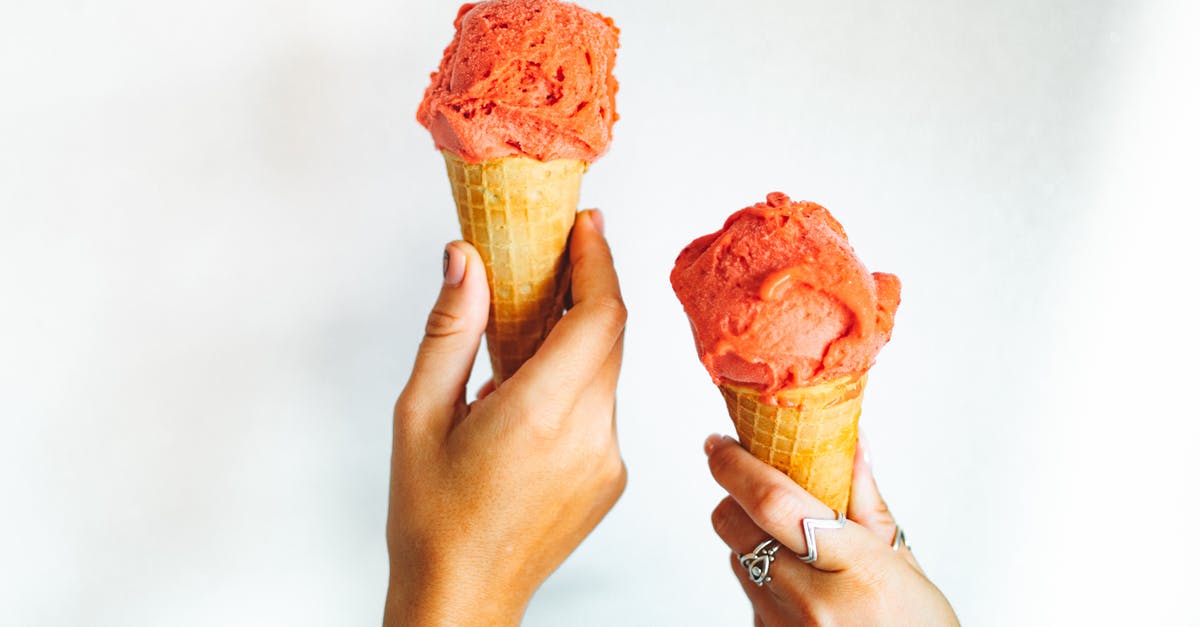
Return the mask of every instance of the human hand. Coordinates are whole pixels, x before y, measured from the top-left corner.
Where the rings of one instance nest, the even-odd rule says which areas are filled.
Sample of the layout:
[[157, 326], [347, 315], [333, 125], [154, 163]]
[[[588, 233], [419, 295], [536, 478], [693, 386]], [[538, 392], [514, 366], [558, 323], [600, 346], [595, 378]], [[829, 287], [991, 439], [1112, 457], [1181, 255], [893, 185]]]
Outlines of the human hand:
[[484, 266], [476, 250], [464, 241], [447, 245], [445, 285], [431, 314], [410, 380], [396, 403], [387, 537], [391, 570], [384, 625], [517, 625], [535, 589], [555, 570], [609, 511], [624, 489], [626, 477], [615, 434], [615, 388], [621, 363], [626, 312], [598, 211], [578, 213], [570, 244], [570, 285], [573, 305], [553, 329], [538, 352], [511, 377], [482, 398], [468, 405], [464, 391], [488, 317], [489, 295]]
[[[861, 439], [857, 450], [846, 527], [839, 529], [819, 529], [814, 532], [819, 551], [815, 562], [807, 565], [797, 556], [808, 553], [801, 519], [834, 519], [834, 512], [778, 470], [752, 456], [733, 439], [714, 435], [704, 443], [712, 476], [730, 493], [712, 512], [713, 529], [732, 550], [731, 565], [753, 607], [756, 627], [783, 625], [905, 625], [938, 626], [959, 624], [947, 600], [922, 572], [908, 547], [890, 548], [898, 528], [876, 487]], [[751, 582], [738, 557], [751, 551], [770, 536], [782, 545], [769, 569], [771, 580], [761, 587]]]

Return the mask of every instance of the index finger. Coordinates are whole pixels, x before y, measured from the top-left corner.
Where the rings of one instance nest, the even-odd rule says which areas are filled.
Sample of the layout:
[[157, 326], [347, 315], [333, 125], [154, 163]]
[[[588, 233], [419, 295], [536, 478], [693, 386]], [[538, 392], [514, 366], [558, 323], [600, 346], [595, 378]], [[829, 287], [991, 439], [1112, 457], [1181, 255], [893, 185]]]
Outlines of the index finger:
[[[754, 457], [732, 438], [711, 436], [705, 446], [712, 475], [761, 529], [797, 554], [805, 555], [809, 550], [803, 523], [804, 519], [829, 520], [836, 518], [833, 511], [781, 472]], [[821, 549], [813, 566], [823, 571], [840, 572], [857, 563], [864, 563], [865, 554], [884, 545], [857, 524], [851, 521], [840, 529], [823, 531], [815, 537]]]
[[569, 257], [571, 289], [574, 304], [553, 329], [537, 352], [507, 382], [514, 391], [523, 390], [535, 395], [540, 406], [549, 403], [560, 409], [571, 407], [607, 361], [624, 329], [627, 315], [610, 249], [602, 234], [602, 219], [596, 209], [579, 213], [571, 238]]

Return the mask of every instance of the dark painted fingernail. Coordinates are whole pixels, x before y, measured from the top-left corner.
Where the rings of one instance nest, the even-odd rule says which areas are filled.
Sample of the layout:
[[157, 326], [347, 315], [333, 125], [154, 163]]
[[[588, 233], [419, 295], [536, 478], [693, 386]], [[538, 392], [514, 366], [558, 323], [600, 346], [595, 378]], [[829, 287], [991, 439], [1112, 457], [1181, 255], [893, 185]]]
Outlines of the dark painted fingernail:
[[462, 283], [465, 273], [465, 256], [461, 250], [459, 250], [451, 244], [444, 249], [443, 266], [444, 284], [448, 286], [457, 286]]

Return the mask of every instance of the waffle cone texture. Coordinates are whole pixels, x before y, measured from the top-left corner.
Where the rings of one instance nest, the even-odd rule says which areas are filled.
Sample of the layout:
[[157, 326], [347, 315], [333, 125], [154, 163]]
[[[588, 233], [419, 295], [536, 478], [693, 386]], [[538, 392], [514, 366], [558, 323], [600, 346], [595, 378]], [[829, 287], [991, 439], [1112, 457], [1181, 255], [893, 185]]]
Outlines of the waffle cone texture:
[[858, 422], [867, 377], [865, 373], [810, 386], [787, 389], [774, 395], [775, 404], [764, 403], [760, 391], [729, 385], [720, 386], [742, 446], [759, 459], [782, 471], [832, 509], [845, 513], [848, 505], [857, 440]]
[[444, 157], [464, 239], [478, 250], [485, 265], [491, 294], [491, 308], [486, 332], [487, 344], [496, 384], [506, 380], [535, 352], [563, 313], [568, 240], [575, 221], [582, 175], [586, 168], [585, 161], [565, 159], [544, 162], [524, 157], [508, 157], [476, 163], [465, 162], [452, 152], [443, 151]]

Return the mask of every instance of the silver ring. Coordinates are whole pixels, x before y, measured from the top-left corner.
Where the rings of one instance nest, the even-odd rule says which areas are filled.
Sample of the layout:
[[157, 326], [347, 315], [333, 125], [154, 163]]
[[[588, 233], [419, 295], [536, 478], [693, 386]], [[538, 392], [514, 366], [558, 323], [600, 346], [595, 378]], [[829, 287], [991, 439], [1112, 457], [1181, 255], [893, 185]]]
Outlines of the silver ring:
[[806, 518], [801, 520], [804, 531], [805, 542], [807, 547], [807, 555], [797, 555], [803, 562], [811, 564], [815, 562], [818, 558], [818, 554], [815, 533], [815, 529], [840, 529], [845, 527], [846, 523], [846, 518], [844, 512], [837, 512], [837, 518], [833, 520], [823, 519]]
[[772, 580], [768, 573], [770, 564], [776, 559], [775, 555], [781, 546], [774, 538], [769, 538], [757, 546], [752, 552], [739, 556], [739, 562], [747, 571], [751, 582], [760, 587]]
[[900, 547], [903, 547], [911, 551], [911, 548], [908, 544], [903, 530], [897, 523], [896, 530], [891, 546], [893, 551], [899, 551]]

